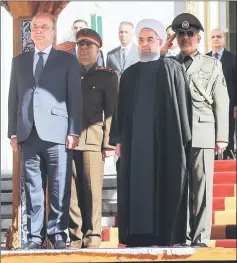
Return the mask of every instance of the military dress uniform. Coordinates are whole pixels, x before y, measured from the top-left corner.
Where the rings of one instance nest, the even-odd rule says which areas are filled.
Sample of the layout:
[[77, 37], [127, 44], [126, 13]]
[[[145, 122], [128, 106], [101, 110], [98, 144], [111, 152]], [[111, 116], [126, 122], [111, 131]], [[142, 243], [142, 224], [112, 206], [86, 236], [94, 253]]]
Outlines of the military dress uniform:
[[[102, 192], [104, 169], [104, 162], [102, 152], [105, 149], [115, 150], [114, 146], [109, 145], [109, 135], [112, 116], [117, 98], [118, 88], [118, 77], [114, 70], [99, 66], [95, 63], [86, 67], [82, 67], [81, 88], [82, 86], [83, 102], [82, 130], [78, 147], [73, 150], [73, 167], [69, 225], [69, 235], [72, 246], [80, 247], [83, 241], [85, 247], [99, 247], [101, 240], [101, 225], [102, 203]], [[99, 37], [96, 32], [88, 29], [82, 29], [90, 31], [86, 33], [87, 42], [92, 35], [92, 41]], [[86, 37], [83, 32], [81, 38]], [[82, 31], [81, 29], [78, 33]]]
[[[182, 64], [186, 72], [192, 97], [193, 114], [191, 163], [190, 174], [190, 188], [188, 216], [187, 236], [186, 245], [201, 243], [207, 246], [210, 240], [212, 222], [213, 178], [214, 170], [214, 154], [216, 142], [228, 142], [228, 119], [229, 99], [225, 80], [222, 69], [221, 63], [215, 58], [201, 54], [196, 50], [195, 52], [186, 57], [181, 53], [176, 56], [176, 60]], [[172, 24], [172, 30], [176, 32], [180, 30], [203, 30], [201, 23], [191, 14], [185, 13], [176, 17]]]

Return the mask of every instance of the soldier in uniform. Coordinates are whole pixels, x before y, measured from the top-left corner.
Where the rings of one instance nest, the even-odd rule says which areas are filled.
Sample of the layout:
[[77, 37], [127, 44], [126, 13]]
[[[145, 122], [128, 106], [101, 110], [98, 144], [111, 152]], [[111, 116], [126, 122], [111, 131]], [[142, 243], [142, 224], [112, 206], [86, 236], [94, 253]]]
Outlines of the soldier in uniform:
[[72, 185], [70, 209], [69, 228], [70, 246], [78, 248], [82, 246], [89, 248], [98, 248], [101, 242], [101, 225], [102, 203], [102, 190], [104, 170], [104, 159], [114, 153], [115, 147], [109, 145], [109, 135], [112, 116], [117, 97], [118, 89], [118, 77], [114, 70], [99, 66], [96, 62], [98, 52], [102, 45], [102, 41], [99, 35], [93, 30], [85, 28], [77, 32], [77, 43], [78, 47], [77, 52], [78, 58], [82, 68], [82, 76], [81, 81], [83, 97], [83, 107], [82, 130], [79, 145], [73, 152], [73, 168]]
[[[186, 243], [184, 246], [189, 245], [200, 247], [207, 247], [209, 243], [212, 224], [212, 207], [213, 185], [214, 163], [214, 156], [215, 152], [219, 154], [225, 150], [228, 144], [228, 119], [229, 99], [225, 80], [222, 69], [221, 63], [215, 58], [201, 54], [197, 49], [201, 39], [199, 32], [200, 30], [204, 31], [203, 27], [198, 19], [190, 13], [182, 13], [175, 18], [172, 23], [172, 29], [175, 33], [181, 52], [174, 58], [182, 64], [186, 72], [192, 97], [193, 113], [193, 132], [191, 158], [190, 177], [190, 190], [189, 201], [190, 207], [188, 211], [188, 221]], [[167, 42], [165, 46], [168, 48], [175, 36], [173, 35]]]

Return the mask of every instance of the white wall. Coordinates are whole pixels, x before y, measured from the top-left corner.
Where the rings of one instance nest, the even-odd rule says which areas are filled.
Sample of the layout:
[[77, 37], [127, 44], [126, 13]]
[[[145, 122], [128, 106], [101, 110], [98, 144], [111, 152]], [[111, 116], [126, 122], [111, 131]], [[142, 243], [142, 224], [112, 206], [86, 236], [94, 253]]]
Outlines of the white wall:
[[[163, 23], [165, 27], [172, 22], [174, 16], [174, 10], [175, 8], [174, 1], [135, 1], [118, 1], [104, 2], [100, 1], [96, 2], [92, 1], [82, 1], [78, 2], [70, 2], [65, 8], [59, 16], [57, 28], [57, 44], [72, 38], [71, 25], [77, 19], [83, 19], [87, 21], [90, 28], [90, 14], [102, 15], [103, 31], [103, 40], [104, 44], [102, 49], [105, 54], [110, 50], [118, 46], [119, 45], [118, 34], [118, 29], [120, 22], [124, 20], [131, 21], [135, 26], [141, 19], [150, 18], [156, 19]], [[181, 3], [181, 11], [182, 9], [182, 1]]]
[[7, 137], [8, 115], [8, 97], [9, 85], [11, 66], [11, 61], [13, 54], [13, 20], [9, 13], [4, 9], [6, 8], [1, 7], [1, 173], [11, 173], [13, 165], [12, 151], [9, 143], [9, 139]]

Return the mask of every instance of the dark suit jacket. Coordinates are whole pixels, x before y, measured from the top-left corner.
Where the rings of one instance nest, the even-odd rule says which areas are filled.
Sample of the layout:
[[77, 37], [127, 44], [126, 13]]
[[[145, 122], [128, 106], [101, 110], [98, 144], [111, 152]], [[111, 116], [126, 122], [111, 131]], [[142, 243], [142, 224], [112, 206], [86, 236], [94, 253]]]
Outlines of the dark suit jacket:
[[18, 142], [24, 141], [30, 134], [34, 122], [39, 136], [43, 140], [56, 143], [65, 144], [67, 134], [80, 134], [81, 126], [82, 103], [81, 86], [81, 82], [80, 78], [81, 72], [80, 66], [75, 56], [63, 51], [58, 51], [52, 48], [46, 63], [38, 85], [35, 86], [33, 71], [33, 62], [34, 50], [21, 54], [13, 58], [12, 63], [12, 68], [9, 93], [8, 112], [8, 136], [10, 139], [12, 135], [17, 135]]
[[138, 62], [139, 60], [138, 46], [133, 43], [127, 57], [126, 61], [124, 65], [121, 64], [120, 52], [121, 48], [120, 46], [108, 52], [107, 57], [106, 67], [112, 68], [115, 69], [118, 74], [118, 75], [122, 75], [123, 71], [130, 66]]
[[[236, 66], [236, 55], [224, 49], [224, 51], [220, 61], [222, 62], [222, 66], [224, 75], [226, 80], [228, 92], [230, 100], [230, 107], [233, 108], [236, 104], [237, 106], [237, 88], [236, 73], [237, 75]], [[210, 52], [206, 54], [212, 57], [212, 52]]]

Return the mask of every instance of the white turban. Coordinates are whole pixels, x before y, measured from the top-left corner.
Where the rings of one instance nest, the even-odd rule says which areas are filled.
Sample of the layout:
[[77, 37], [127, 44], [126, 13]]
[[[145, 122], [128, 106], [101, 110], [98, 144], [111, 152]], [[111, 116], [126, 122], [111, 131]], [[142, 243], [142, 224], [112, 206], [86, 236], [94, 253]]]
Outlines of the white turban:
[[166, 37], [166, 30], [162, 23], [154, 19], [145, 19], [138, 22], [138, 23], [135, 30], [135, 34], [138, 40], [139, 36], [139, 34], [141, 30], [146, 28], [149, 29], [153, 30], [163, 41]]

